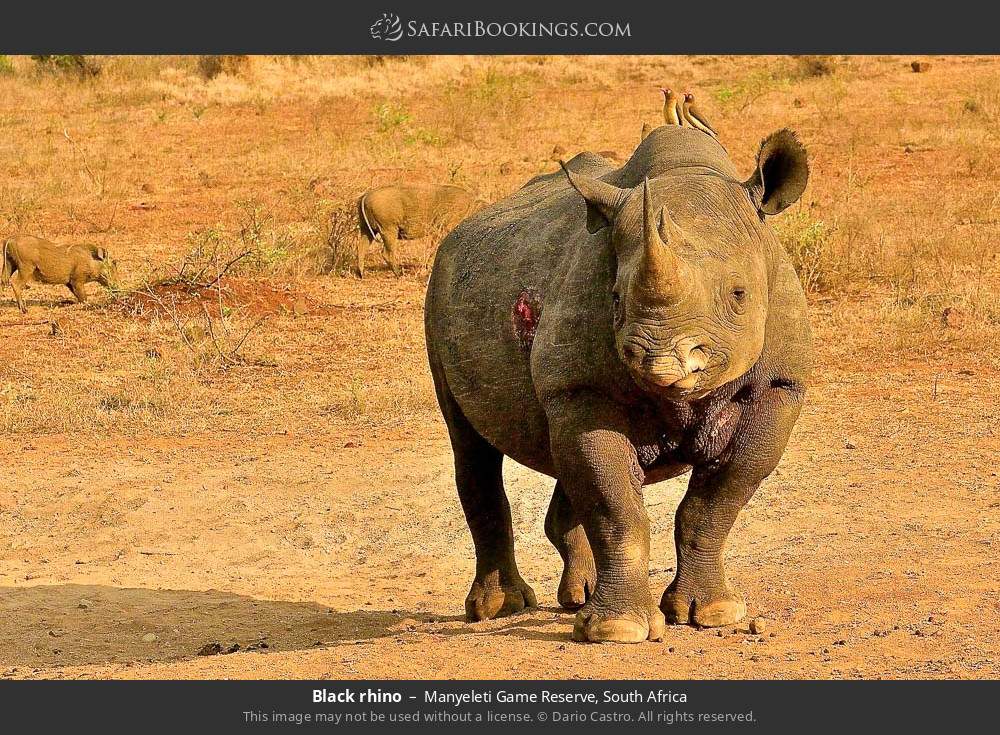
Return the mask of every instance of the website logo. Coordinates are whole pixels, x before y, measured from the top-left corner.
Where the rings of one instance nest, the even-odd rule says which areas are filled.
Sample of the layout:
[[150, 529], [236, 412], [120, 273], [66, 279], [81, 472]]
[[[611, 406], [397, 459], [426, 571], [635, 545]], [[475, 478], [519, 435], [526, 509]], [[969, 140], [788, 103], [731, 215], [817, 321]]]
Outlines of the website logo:
[[398, 15], [391, 13], [383, 13], [381, 18], [371, 25], [370, 30], [371, 37], [376, 40], [381, 40], [393, 42], [399, 40], [403, 34], [403, 27], [400, 19]]

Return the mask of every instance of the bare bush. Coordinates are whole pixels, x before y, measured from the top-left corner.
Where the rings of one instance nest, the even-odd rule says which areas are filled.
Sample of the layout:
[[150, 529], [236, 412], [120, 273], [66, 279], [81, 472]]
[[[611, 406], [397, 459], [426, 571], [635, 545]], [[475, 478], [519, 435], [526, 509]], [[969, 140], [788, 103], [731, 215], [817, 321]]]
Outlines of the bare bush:
[[195, 246], [165, 275], [156, 277], [134, 289], [117, 293], [115, 299], [118, 308], [134, 316], [147, 316], [151, 313], [158, 318], [165, 318], [175, 327], [178, 337], [193, 359], [195, 372], [207, 369], [226, 369], [240, 365], [257, 363], [246, 358], [242, 351], [247, 340], [265, 321], [268, 315], [242, 314], [240, 308], [246, 300], [243, 294], [228, 277], [254, 258], [254, 251], [245, 247], [238, 241], [227, 240], [214, 231], [199, 233]]
[[779, 236], [790, 256], [793, 264], [803, 286], [807, 293], [817, 293], [828, 289], [832, 283], [832, 277], [831, 228], [821, 221], [811, 219], [807, 213], [799, 211], [787, 215], [776, 223]]
[[210, 80], [222, 74], [237, 76], [244, 72], [249, 63], [249, 55], [203, 55], [198, 58], [198, 69], [203, 77]]
[[794, 57], [795, 64], [789, 75], [793, 79], [803, 79], [823, 77], [833, 74], [835, 70], [835, 63], [832, 57], [828, 56], [814, 55], [804, 55]]
[[352, 203], [338, 205], [330, 214], [327, 220], [329, 229], [327, 236], [327, 264], [323, 272], [341, 274], [349, 271], [356, 256], [359, 235], [356, 206]]
[[65, 73], [77, 76], [82, 79], [99, 75], [101, 71], [101, 65], [92, 57], [81, 55], [33, 55], [32, 58], [40, 69]]

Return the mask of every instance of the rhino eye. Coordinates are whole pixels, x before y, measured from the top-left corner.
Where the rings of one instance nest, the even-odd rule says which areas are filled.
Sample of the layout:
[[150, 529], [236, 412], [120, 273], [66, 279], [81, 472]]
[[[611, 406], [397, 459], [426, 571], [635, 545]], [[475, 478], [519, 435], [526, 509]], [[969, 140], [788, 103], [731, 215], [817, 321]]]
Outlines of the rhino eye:
[[748, 292], [743, 286], [735, 286], [731, 291], [730, 295], [734, 303], [738, 309], [742, 309], [745, 305], [748, 299]]

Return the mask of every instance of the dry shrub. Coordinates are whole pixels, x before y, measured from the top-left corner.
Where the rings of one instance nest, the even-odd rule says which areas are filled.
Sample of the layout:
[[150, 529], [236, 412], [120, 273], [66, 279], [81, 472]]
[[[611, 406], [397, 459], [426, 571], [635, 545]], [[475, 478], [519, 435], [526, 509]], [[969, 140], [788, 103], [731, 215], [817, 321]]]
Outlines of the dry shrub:
[[[233, 291], [225, 280], [220, 280], [210, 290], [193, 286], [188, 290], [176, 290], [160, 285], [150, 285], [120, 300], [122, 310], [139, 308], [141, 304], [152, 304], [154, 318], [172, 325], [176, 329], [175, 335], [189, 356], [191, 372], [199, 377], [241, 366], [274, 367], [270, 361], [261, 357], [249, 357], [245, 348], [249, 339], [264, 323], [269, 315], [255, 316], [233, 306]], [[120, 410], [133, 404], [112, 396], [104, 399], [101, 408], [107, 411]], [[189, 307], [197, 304], [197, 310]]]
[[81, 55], [33, 55], [32, 59], [36, 62], [38, 68], [42, 70], [59, 72], [75, 76], [81, 79], [98, 76], [101, 71], [101, 64], [92, 57]]
[[297, 277], [328, 275], [344, 276], [350, 273], [355, 261], [357, 244], [360, 236], [357, 219], [357, 208], [354, 201], [334, 203], [322, 198], [312, 198], [302, 204], [301, 216], [302, 220], [294, 229], [294, 234], [290, 229], [280, 236], [281, 246], [268, 249], [271, 254], [271, 270]]
[[287, 232], [274, 226], [274, 217], [255, 202], [240, 202], [241, 217], [236, 229], [206, 228], [188, 234], [186, 254], [176, 262], [163, 268], [137, 290], [147, 290], [151, 288], [175, 287], [194, 293], [215, 289], [223, 282], [236, 276], [252, 277], [269, 276], [281, 270], [293, 247], [293, 243]]
[[475, 142], [484, 138], [507, 140], [520, 135], [520, 123], [535, 85], [535, 78], [527, 73], [511, 72], [495, 67], [491, 67], [473, 75], [465, 82], [448, 84], [443, 96], [439, 115], [432, 119], [428, 119], [428, 123], [444, 130], [442, 145], [455, 139], [467, 142]]
[[831, 243], [831, 228], [822, 221], [812, 219], [806, 211], [800, 210], [787, 214], [776, 221], [775, 227], [781, 240], [789, 254], [802, 284], [807, 293], [815, 293], [823, 291], [830, 287], [833, 281]]
[[238, 76], [247, 69], [249, 62], [249, 55], [203, 55], [198, 58], [198, 70], [205, 79], [213, 79], [220, 75], [225, 74], [232, 76]]
[[327, 219], [328, 230], [326, 240], [325, 254], [322, 259], [320, 273], [335, 273], [341, 275], [349, 272], [355, 261], [356, 257], [358, 240], [361, 236], [358, 229], [357, 206], [352, 202], [339, 205], [332, 211]]
[[266, 365], [267, 361], [246, 357], [244, 347], [250, 337], [270, 315], [282, 311], [294, 312], [298, 298], [289, 291], [264, 282], [235, 278], [239, 275], [270, 273], [284, 255], [280, 239], [268, 236], [271, 218], [255, 204], [243, 203], [243, 220], [235, 234], [216, 229], [201, 230], [189, 236], [190, 249], [180, 261], [136, 288], [115, 294], [113, 305], [118, 310], [134, 317], [165, 319], [174, 326], [181, 343], [191, 355], [193, 371], [223, 370], [242, 365]]
[[788, 75], [794, 80], [814, 78], [828, 76], [834, 73], [835, 69], [835, 63], [833, 57], [829, 56], [813, 55], [804, 55], [794, 57], [794, 64]]

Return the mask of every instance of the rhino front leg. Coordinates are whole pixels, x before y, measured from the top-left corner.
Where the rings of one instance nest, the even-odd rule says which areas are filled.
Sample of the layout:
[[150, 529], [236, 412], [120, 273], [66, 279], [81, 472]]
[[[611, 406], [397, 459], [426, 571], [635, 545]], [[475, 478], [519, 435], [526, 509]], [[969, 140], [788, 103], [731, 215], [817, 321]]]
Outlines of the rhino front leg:
[[557, 595], [560, 605], [566, 609], [575, 610], [582, 606], [593, 592], [596, 582], [596, 570], [593, 555], [582, 524], [575, 514], [561, 482], [557, 481], [545, 520], [545, 533], [559, 553], [564, 563], [564, 567]]
[[520, 576], [514, 557], [514, 537], [510, 507], [504, 490], [502, 476], [502, 454], [479, 435], [469, 423], [445, 387], [439, 386], [439, 401], [448, 426], [455, 459], [456, 483], [462, 507], [472, 535], [476, 556], [476, 575], [465, 602], [466, 616], [471, 621], [479, 621], [516, 613], [527, 607], [537, 607], [534, 591]]
[[664, 621], [651, 596], [648, 578], [649, 541], [649, 521], [642, 503], [643, 474], [633, 446], [627, 437], [625, 416], [618, 407], [597, 396], [577, 396], [557, 401], [549, 407], [551, 445], [557, 474], [576, 515], [582, 521], [595, 561], [596, 583], [590, 598], [577, 614], [573, 634], [574, 640], [600, 642], [636, 642], [662, 639]]
[[723, 556], [726, 540], [739, 512], [750, 499], [761, 483], [777, 465], [801, 407], [802, 392], [786, 388], [768, 388], [760, 400], [743, 409], [741, 418], [729, 447], [724, 450], [717, 465], [698, 466], [694, 469], [687, 492], [676, 512], [675, 535], [677, 570], [675, 578], [663, 594], [660, 607], [669, 623], [716, 627], [734, 623], [747, 615], [743, 596], [729, 584], [725, 575]]

